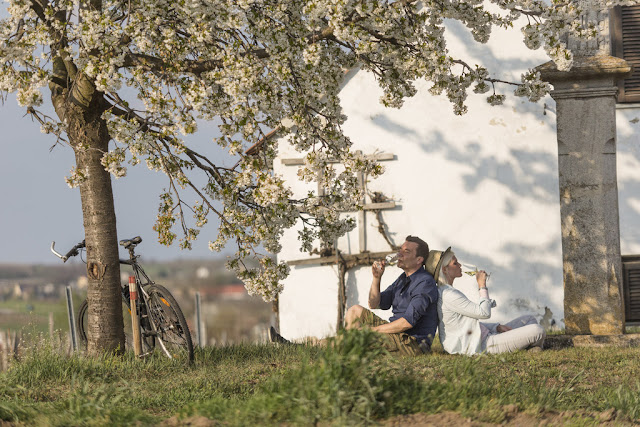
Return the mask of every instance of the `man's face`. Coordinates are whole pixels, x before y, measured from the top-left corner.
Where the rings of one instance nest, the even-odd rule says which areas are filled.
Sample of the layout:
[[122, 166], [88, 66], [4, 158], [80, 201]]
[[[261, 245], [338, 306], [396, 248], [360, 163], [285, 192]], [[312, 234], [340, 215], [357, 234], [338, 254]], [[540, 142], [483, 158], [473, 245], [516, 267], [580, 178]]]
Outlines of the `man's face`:
[[418, 244], [414, 242], [405, 241], [401, 247], [398, 253], [398, 267], [404, 270], [411, 270], [418, 269], [421, 265], [423, 261], [422, 257], [418, 257], [417, 254]]

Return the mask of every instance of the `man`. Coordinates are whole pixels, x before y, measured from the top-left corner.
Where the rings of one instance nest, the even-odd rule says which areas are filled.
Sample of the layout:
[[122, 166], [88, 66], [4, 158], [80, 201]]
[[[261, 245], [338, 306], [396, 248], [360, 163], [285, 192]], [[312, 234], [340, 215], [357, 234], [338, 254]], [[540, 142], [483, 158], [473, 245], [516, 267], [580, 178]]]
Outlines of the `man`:
[[[423, 266], [428, 256], [429, 248], [426, 242], [416, 236], [408, 236], [398, 252], [398, 267], [405, 271], [388, 288], [380, 292], [381, 279], [385, 270], [385, 261], [375, 261], [372, 267], [373, 278], [368, 301], [369, 308], [392, 309], [393, 314], [388, 323], [367, 309], [359, 305], [355, 305], [349, 308], [345, 317], [345, 327], [349, 329], [367, 326], [384, 335], [386, 348], [391, 352], [399, 352], [403, 354], [416, 355], [429, 351], [438, 324], [437, 307], [438, 290], [433, 276], [427, 272]], [[288, 342], [271, 327], [270, 334], [271, 340], [275, 342]]]
[[347, 330], [365, 325], [370, 326], [373, 330], [385, 335], [385, 347], [392, 352], [397, 351], [403, 354], [416, 355], [429, 351], [438, 324], [437, 307], [438, 290], [433, 276], [425, 270], [424, 265], [429, 253], [429, 248], [426, 242], [416, 236], [408, 236], [398, 252], [398, 267], [405, 271], [386, 290], [380, 292], [381, 279], [385, 269], [385, 261], [375, 261], [372, 267], [373, 280], [369, 294], [368, 303], [370, 309], [392, 309], [393, 314], [388, 322], [377, 316], [369, 310], [359, 305], [354, 305], [348, 309], [345, 320]]

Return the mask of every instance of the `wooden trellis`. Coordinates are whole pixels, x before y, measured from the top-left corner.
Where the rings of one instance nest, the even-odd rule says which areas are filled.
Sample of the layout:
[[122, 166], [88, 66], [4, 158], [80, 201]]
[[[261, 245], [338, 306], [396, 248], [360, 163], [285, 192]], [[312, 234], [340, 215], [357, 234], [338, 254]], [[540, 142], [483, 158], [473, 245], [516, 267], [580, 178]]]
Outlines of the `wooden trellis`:
[[[359, 254], [344, 254], [336, 249], [334, 255], [298, 260], [288, 261], [288, 265], [292, 266], [301, 265], [337, 265], [339, 270], [338, 303], [336, 331], [343, 327], [346, 307], [346, 274], [350, 269], [360, 266], [371, 266], [373, 262], [397, 251], [397, 247], [392, 242], [387, 234], [382, 220], [381, 211], [396, 208], [396, 203], [387, 199], [379, 193], [375, 193], [368, 204], [367, 198], [366, 178], [363, 173], [359, 173], [357, 177], [362, 196], [361, 202], [362, 210], [358, 211], [357, 225], [359, 236]], [[366, 212], [373, 212], [378, 222], [378, 230], [383, 236], [390, 247], [390, 251], [373, 253], [367, 251], [366, 230]], [[377, 161], [387, 161], [396, 159], [393, 153], [375, 153], [365, 157]], [[282, 159], [283, 165], [304, 165], [304, 159]], [[323, 194], [322, 188], [318, 184], [318, 196]], [[331, 163], [338, 163], [337, 159]], [[361, 154], [360, 150], [356, 153]]]

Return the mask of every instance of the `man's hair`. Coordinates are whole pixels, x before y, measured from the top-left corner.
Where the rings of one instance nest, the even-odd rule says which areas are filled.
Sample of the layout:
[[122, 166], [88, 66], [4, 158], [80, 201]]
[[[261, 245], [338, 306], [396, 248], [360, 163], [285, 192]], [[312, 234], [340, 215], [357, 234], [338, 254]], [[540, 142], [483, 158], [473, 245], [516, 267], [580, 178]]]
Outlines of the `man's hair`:
[[416, 255], [422, 257], [423, 259], [423, 264], [425, 263], [428, 257], [429, 251], [429, 247], [427, 243], [423, 240], [418, 237], [410, 235], [406, 237], [406, 241], [415, 243], [419, 246], [418, 247], [416, 251]]

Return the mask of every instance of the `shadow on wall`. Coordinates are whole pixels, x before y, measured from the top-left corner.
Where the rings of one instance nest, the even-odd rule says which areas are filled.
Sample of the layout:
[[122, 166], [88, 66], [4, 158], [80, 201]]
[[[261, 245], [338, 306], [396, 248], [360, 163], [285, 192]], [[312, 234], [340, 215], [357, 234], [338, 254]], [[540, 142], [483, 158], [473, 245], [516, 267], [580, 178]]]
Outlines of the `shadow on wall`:
[[[438, 130], [421, 133], [393, 121], [390, 115], [380, 114], [373, 119], [374, 124], [399, 136], [397, 144], [414, 144], [429, 156], [436, 154], [447, 162], [469, 166], [462, 169], [462, 195], [480, 192], [485, 181], [497, 184], [502, 189], [497, 197], [487, 194], [487, 199], [498, 199], [505, 216], [513, 217], [524, 215], [529, 217], [530, 233], [536, 233], [537, 220], [519, 206], [519, 197], [526, 195], [527, 201], [547, 205], [557, 205], [557, 220], [560, 224], [557, 161], [556, 151], [529, 151], [520, 143], [510, 147], [508, 141], [498, 143], [506, 145], [500, 158], [492, 150], [483, 148], [489, 143], [476, 138], [462, 144], [458, 141], [450, 143], [452, 137]], [[506, 291], [522, 288], [523, 293], [506, 299], [503, 292], [500, 311], [505, 314], [509, 311], [537, 314], [538, 319], [544, 318], [548, 325], [554, 323], [560, 326], [562, 320], [552, 313], [562, 314], [562, 302], [553, 303], [554, 298], [549, 292], [549, 287], [562, 293], [561, 240], [559, 235], [554, 239], [549, 239], [544, 245], [512, 240], [495, 249], [501, 253], [509, 254], [509, 263], [498, 263], [508, 267], [498, 270], [497, 259], [489, 254], [464, 250], [464, 245], [453, 241], [445, 245], [453, 245], [459, 257], [494, 273], [495, 280], [507, 287]], [[557, 262], [547, 260], [550, 253], [557, 254]], [[547, 129], [551, 134], [556, 126], [547, 122]], [[527, 265], [527, 275], [523, 274], [522, 265]], [[555, 145], [555, 141], [540, 141], [546, 144], [551, 143]], [[535, 298], [534, 295], [546, 295], [542, 298]], [[499, 234], [495, 238], [501, 240]]]
[[494, 181], [510, 190], [515, 194], [526, 194], [543, 203], [554, 203], [558, 201], [557, 155], [541, 152], [529, 152], [517, 147], [509, 149], [511, 160], [501, 160], [492, 155], [483, 155], [483, 143], [476, 141], [470, 141], [461, 149], [447, 142], [450, 138], [439, 131], [434, 131], [429, 134], [428, 140], [423, 139], [417, 143], [425, 153], [443, 153], [446, 160], [471, 166], [472, 170], [463, 175], [466, 191], [473, 192], [486, 180]]
[[[537, 315], [538, 321], [546, 313], [545, 307], [551, 310], [553, 323], [560, 325], [563, 320], [552, 313], [557, 310], [559, 314], [564, 307], [557, 307], [547, 298], [534, 299], [531, 295], [547, 295], [550, 286], [562, 289], [562, 273], [557, 266], [541, 260], [531, 263], [537, 254], [552, 253], [561, 254], [561, 243], [559, 239], [550, 242], [544, 247], [523, 243], [507, 242], [499, 249], [503, 253], [509, 253], [510, 261], [506, 267], [496, 265], [491, 258], [485, 254], [469, 251], [462, 248], [453, 248], [458, 258], [462, 261], [468, 260], [483, 269], [491, 273], [493, 280], [509, 286], [510, 289], [523, 289], [522, 294], [507, 296], [503, 295], [505, 290], [500, 287], [492, 288], [492, 298], [498, 297], [498, 310], [510, 316], [516, 313]], [[521, 265], [529, 264], [533, 269], [528, 273], [529, 279], [522, 276]]]
[[617, 111], [616, 119], [618, 126], [618, 167], [619, 171], [618, 180], [621, 238], [623, 254], [635, 254], [640, 253], [640, 216], [640, 180], [637, 179], [637, 166], [640, 162], [640, 108], [630, 108]]
[[[472, 65], [471, 61], [481, 57], [482, 65], [488, 69], [490, 73], [489, 77], [498, 78], [504, 80], [512, 80], [517, 78], [519, 82], [520, 75], [501, 74], [497, 71], [512, 70], [516, 70], [515, 73], [520, 73], [517, 70], [526, 70], [533, 68], [547, 61], [548, 59], [543, 60], [540, 62], [534, 58], [535, 53], [526, 48], [523, 39], [522, 34], [518, 28], [508, 30], [513, 37], [519, 38], [522, 51], [527, 53], [521, 57], [505, 60], [496, 56], [495, 52], [500, 51], [504, 49], [492, 45], [491, 41], [487, 44], [476, 42], [468, 29], [460, 21], [445, 19], [447, 38], [461, 46], [472, 46], [473, 52], [473, 58], [459, 57]], [[499, 93], [513, 92], [512, 86], [504, 85], [504, 90]], [[455, 57], [460, 55], [455, 51], [450, 54]], [[493, 34], [491, 39], [496, 40], [495, 34]], [[451, 40], [452, 37], [458, 40]], [[454, 44], [450, 42], [449, 45]]]
[[[357, 286], [357, 282], [356, 278], [355, 269], [348, 270], [345, 278], [346, 296], [347, 307], [345, 307], [345, 310], [349, 308], [349, 306], [355, 304], [356, 301], [360, 301], [360, 293]], [[368, 298], [368, 294], [364, 296]], [[366, 302], [366, 299], [361, 300]], [[367, 268], [366, 266], [361, 268]]]

